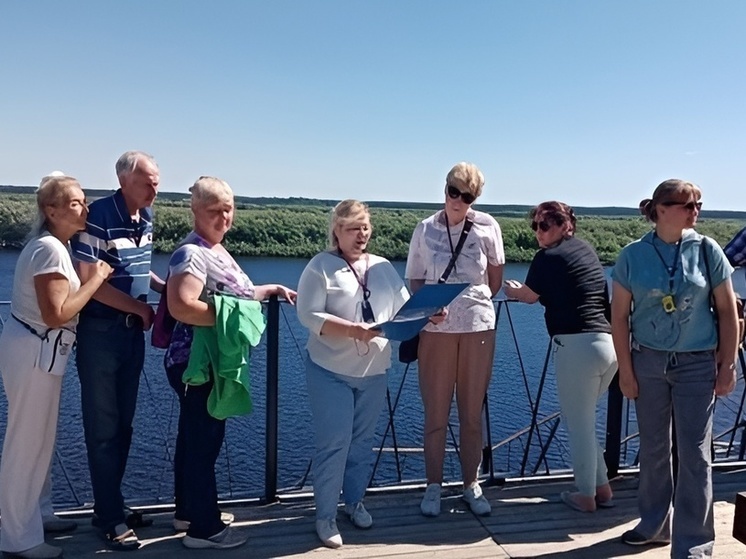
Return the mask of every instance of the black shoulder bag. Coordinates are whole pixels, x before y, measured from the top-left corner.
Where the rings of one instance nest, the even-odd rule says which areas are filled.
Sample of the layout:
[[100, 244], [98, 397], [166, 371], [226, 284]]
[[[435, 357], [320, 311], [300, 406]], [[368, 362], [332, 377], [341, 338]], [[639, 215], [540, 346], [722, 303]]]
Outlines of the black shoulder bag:
[[[706, 245], [710, 243], [709, 238], [705, 236], [702, 240], [700, 247], [701, 248], [707, 275], [707, 280], [710, 293], [710, 304], [715, 320], [716, 330], [718, 326], [718, 320], [717, 309], [714, 297], [712, 283], [711, 273]], [[738, 318], [737, 329], [738, 327], [737, 336], [738, 346], [742, 345], [746, 336], [746, 322], [744, 319], [744, 306], [742, 301], [736, 296], [736, 307]]]
[[[462, 249], [469, 232], [474, 223], [466, 217], [460, 237], [455, 249], [452, 249], [452, 256], [446, 268], [437, 283], [445, 283], [455, 265], [456, 260]], [[418, 359], [419, 333], [416, 336], [408, 340], [402, 341], [399, 346], [399, 361], [403, 363], [412, 363]]]

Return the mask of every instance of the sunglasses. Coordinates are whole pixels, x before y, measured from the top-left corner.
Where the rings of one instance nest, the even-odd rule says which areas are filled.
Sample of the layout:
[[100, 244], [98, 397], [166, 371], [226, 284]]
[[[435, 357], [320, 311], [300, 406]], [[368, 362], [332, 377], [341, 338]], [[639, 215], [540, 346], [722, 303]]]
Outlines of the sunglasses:
[[463, 202], [469, 205], [473, 203], [477, 198], [469, 192], [463, 192], [454, 186], [448, 184], [447, 188], [447, 192], [448, 196], [452, 199], [457, 199], [460, 197]]
[[681, 206], [689, 211], [694, 211], [695, 207], [698, 211], [702, 209], [702, 202], [696, 202], [692, 201], [688, 202], [665, 201], [660, 204], [667, 207], [674, 206]]
[[531, 229], [535, 232], [540, 228], [543, 233], [549, 231], [554, 224], [547, 221], [535, 222], [537, 221], [532, 221], [531, 225]]

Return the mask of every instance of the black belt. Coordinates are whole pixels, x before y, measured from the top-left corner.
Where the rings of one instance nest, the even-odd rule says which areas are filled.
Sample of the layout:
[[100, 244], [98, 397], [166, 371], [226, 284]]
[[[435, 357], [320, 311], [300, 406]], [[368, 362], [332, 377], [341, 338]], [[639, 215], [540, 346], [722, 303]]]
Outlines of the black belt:
[[136, 326], [142, 328], [143, 324], [142, 319], [139, 315], [131, 313], [118, 313], [113, 315], [103, 316], [81, 314], [81, 318], [85, 320], [96, 320], [108, 322], [111, 322], [122, 325], [129, 329], [136, 327]]

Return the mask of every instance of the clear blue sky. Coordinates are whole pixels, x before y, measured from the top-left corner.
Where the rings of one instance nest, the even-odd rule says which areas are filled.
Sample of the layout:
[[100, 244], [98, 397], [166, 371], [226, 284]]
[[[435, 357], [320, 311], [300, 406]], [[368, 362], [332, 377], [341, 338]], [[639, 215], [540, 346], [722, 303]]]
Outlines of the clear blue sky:
[[746, 164], [746, 2], [740, 0], [557, 0], [203, 1], [1, 1], [0, 10], [0, 184], [32, 185], [55, 168], [79, 178], [85, 187], [115, 187], [114, 161], [127, 148], [150, 151], [160, 163], [163, 191], [184, 191], [202, 173], [224, 177], [239, 195], [421, 201], [442, 201], [445, 174], [453, 164], [464, 159], [478, 164], [488, 179], [481, 202], [497, 204], [533, 204], [552, 198], [583, 206], [634, 206], [662, 180], [677, 176], [700, 184], [706, 209], [746, 209], [743, 184]]

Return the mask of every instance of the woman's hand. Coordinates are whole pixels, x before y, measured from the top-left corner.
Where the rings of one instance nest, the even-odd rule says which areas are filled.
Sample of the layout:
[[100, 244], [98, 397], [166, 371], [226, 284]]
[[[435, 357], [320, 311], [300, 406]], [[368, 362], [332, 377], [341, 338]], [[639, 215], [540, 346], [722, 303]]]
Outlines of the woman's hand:
[[516, 280], [509, 279], [504, 281], [503, 290], [507, 297], [517, 300], [519, 291], [523, 286], [522, 283]]
[[619, 385], [622, 392], [625, 397], [631, 400], [635, 400], [639, 395], [639, 388], [634, 371], [623, 375], [620, 370], [619, 377]]
[[102, 260], [98, 260], [93, 266], [93, 270], [94, 272], [93, 276], [101, 280], [100, 283], [102, 283], [107, 280], [112, 275], [113, 269], [110, 265]]
[[380, 330], [372, 328], [373, 324], [363, 323], [352, 323], [348, 329], [348, 336], [356, 340], [367, 342], [381, 334]]
[[441, 324], [447, 317], [448, 313], [448, 309], [444, 306], [440, 311], [434, 314], [429, 317], [429, 321], [433, 324]]
[[508, 298], [517, 300], [525, 303], [532, 304], [537, 302], [540, 296], [527, 286], [516, 280], [508, 279], [503, 284], [503, 288], [504, 292]]
[[735, 363], [731, 362], [723, 362], [718, 365], [715, 387], [715, 396], [725, 396], [732, 392], [735, 388], [737, 379]]
[[275, 294], [283, 298], [292, 305], [294, 305], [296, 301], [297, 297], [297, 292], [282, 285], [277, 285]]

